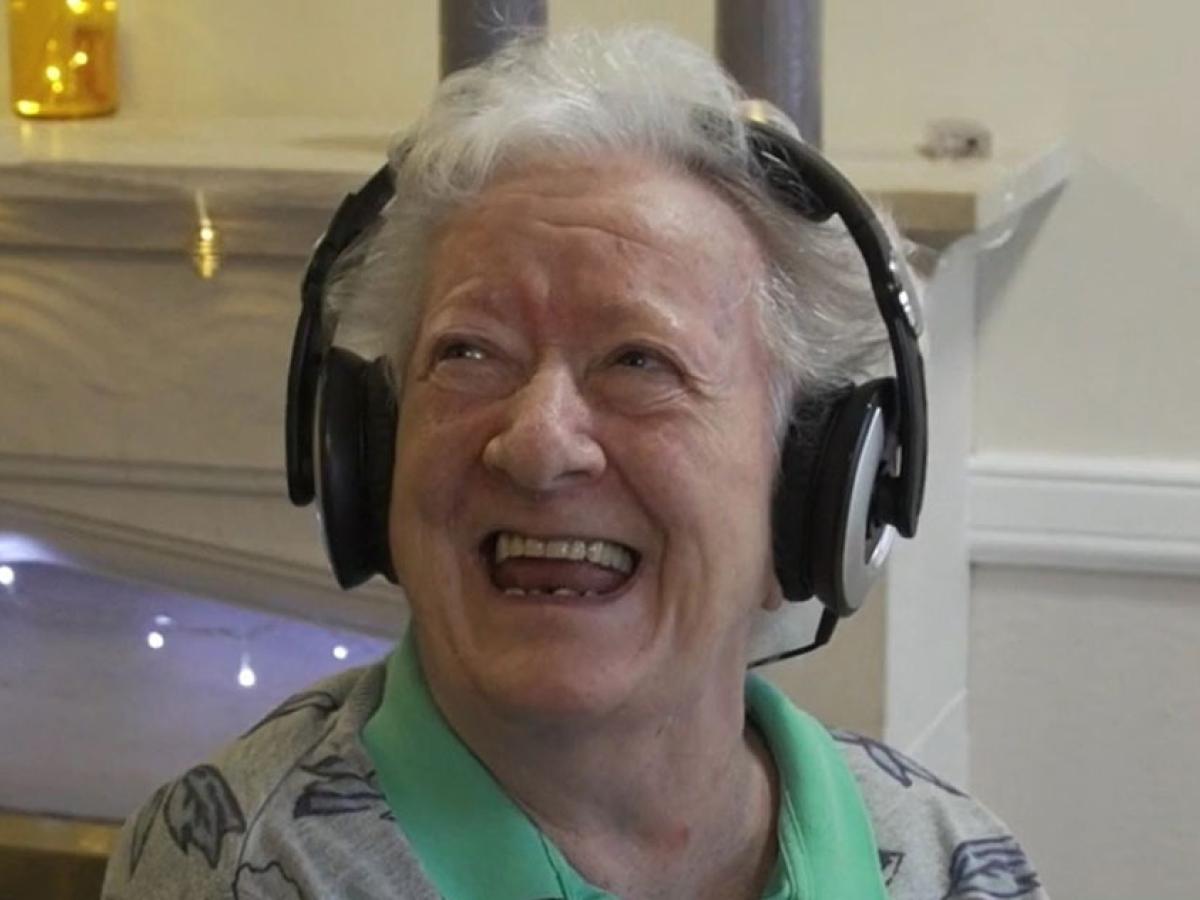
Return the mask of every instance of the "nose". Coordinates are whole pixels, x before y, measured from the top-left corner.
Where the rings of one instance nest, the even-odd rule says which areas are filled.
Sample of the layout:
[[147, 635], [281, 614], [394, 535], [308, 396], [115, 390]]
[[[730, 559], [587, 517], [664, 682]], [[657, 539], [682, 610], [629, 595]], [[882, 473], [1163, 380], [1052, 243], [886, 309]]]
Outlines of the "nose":
[[593, 415], [572, 374], [565, 366], [544, 367], [510, 397], [502, 428], [484, 445], [483, 462], [491, 470], [506, 477], [524, 491], [542, 493], [587, 482], [598, 477], [606, 469], [605, 453], [593, 434]]

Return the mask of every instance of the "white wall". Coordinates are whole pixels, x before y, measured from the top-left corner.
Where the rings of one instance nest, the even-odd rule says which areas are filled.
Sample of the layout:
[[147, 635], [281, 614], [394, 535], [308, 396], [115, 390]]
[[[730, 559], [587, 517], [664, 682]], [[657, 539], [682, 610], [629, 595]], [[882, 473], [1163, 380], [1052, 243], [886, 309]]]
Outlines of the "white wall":
[[1200, 823], [1200, 774], [1194, 765], [1200, 742], [1200, 701], [1197, 697], [1197, 649], [1200, 645], [1200, 582], [1189, 579], [1006, 569], [983, 565], [976, 568], [972, 611], [971, 736], [978, 750], [973, 775], [975, 789], [989, 797], [1029, 848], [1056, 898], [1187, 900], [1196, 897], [1197, 828]]
[[1200, 238], [1200, 121], [1192, 88], [1200, 79], [1200, 56], [1194, 52], [1194, 36], [1200, 29], [1200, 7], [1180, 0], [1149, 5], [1112, 0], [989, 3], [936, 0], [899, 4], [881, 0], [845, 4], [827, 3], [826, 126], [831, 146], [912, 145], [925, 121], [939, 115], [974, 116], [993, 128], [999, 148], [1033, 146], [1064, 138], [1077, 153], [1077, 168], [1069, 187], [1019, 254], [1002, 255], [984, 275], [1000, 291], [981, 321], [975, 417], [976, 444], [982, 450], [1017, 449], [1088, 454], [1198, 458], [1200, 427], [1192, 386], [1200, 376], [1200, 355], [1194, 352], [1194, 336], [1200, 328], [1200, 274], [1193, 262]]
[[[973, 115], [993, 128], [999, 148], [1029, 146], [1062, 138], [1076, 151], [1076, 171], [1062, 196], [1034, 212], [1034, 227], [981, 261], [974, 429], [976, 451], [1178, 462], [1200, 459], [1200, 415], [1193, 389], [1200, 380], [1196, 335], [1200, 328], [1200, 278], [1194, 262], [1200, 250], [1200, 122], [1191, 86], [1200, 83], [1200, 57], [1192, 47], [1200, 10], [1179, 0], [1149, 6], [1112, 0], [993, 4], [932, 0], [905, 4], [865, 0], [828, 4], [826, 92], [829, 143], [865, 147], [912, 143], [924, 120], [939, 115]], [[1199, 790], [1195, 764], [1200, 745], [1200, 580], [1028, 570], [1017, 566], [976, 568], [973, 583], [969, 699], [973, 789], [1008, 818], [1037, 861], [1054, 896], [1067, 898], [1183, 900], [1194, 896]], [[1143, 530], [1170, 536], [1173, 522], [1140, 523]]]
[[[1100, 0], [1047, 3], [968, 4], [928, 2], [829, 4], [828, 133], [832, 144], [910, 143], [924, 119], [940, 114], [973, 115], [991, 126], [1002, 149], [1063, 138], [1076, 152], [1076, 171], [1062, 196], [1034, 212], [1034, 227], [982, 260], [974, 417], [975, 448], [983, 454], [1023, 453], [1170, 465], [1200, 459], [1200, 417], [1193, 391], [1200, 374], [1195, 335], [1200, 327], [1200, 275], [1193, 264], [1200, 246], [1200, 124], [1190, 86], [1200, 82], [1200, 58], [1190, 46], [1200, 23], [1200, 9], [1181, 2], [1147, 5]], [[969, 708], [973, 789], [1006, 817], [1030, 850], [1055, 896], [1108, 900], [1132, 897], [1193, 898], [1199, 785], [1193, 762], [1200, 750], [1200, 580], [1041, 571], [1014, 566], [977, 568], [973, 578]], [[1138, 528], [1170, 536], [1175, 523], [1162, 520]], [[1177, 545], [1197, 559], [1195, 538]]]

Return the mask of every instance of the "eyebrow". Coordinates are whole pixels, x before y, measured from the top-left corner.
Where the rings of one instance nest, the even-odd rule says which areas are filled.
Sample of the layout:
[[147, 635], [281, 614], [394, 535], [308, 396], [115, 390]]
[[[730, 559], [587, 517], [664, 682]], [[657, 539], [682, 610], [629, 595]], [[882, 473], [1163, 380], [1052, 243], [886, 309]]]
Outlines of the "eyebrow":
[[[438, 308], [433, 314], [435, 320], [458, 310], [481, 313], [503, 321], [511, 320], [513, 311], [520, 312], [520, 285], [497, 287], [482, 276], [475, 275], [458, 284], [437, 298]], [[644, 293], [640, 295], [617, 295], [588, 300], [589, 310], [602, 328], [632, 322], [678, 334], [683, 329], [678, 316], [665, 310], [657, 293]], [[571, 302], [569, 297], [555, 299], [552, 295], [549, 302]]]
[[648, 296], [626, 296], [600, 300], [592, 303], [592, 311], [599, 323], [599, 327], [606, 328], [634, 323], [656, 330], [672, 334], [678, 334], [685, 330], [677, 315], [670, 313], [663, 309], [658, 297], [652, 294]]

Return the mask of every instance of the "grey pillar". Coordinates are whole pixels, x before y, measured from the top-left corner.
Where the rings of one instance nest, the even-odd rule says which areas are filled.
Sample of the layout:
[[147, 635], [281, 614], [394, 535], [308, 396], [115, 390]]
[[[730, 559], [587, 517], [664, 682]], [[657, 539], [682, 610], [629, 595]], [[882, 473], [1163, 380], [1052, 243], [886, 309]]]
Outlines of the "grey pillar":
[[441, 0], [440, 7], [441, 50], [440, 65], [442, 77], [462, 68], [478, 63], [517, 34], [530, 28], [544, 29], [547, 21], [546, 0]]
[[722, 63], [751, 97], [768, 100], [788, 114], [797, 124], [805, 140], [820, 148], [822, 137], [821, 84], [822, 0], [717, 0], [716, 33], [717, 53]]

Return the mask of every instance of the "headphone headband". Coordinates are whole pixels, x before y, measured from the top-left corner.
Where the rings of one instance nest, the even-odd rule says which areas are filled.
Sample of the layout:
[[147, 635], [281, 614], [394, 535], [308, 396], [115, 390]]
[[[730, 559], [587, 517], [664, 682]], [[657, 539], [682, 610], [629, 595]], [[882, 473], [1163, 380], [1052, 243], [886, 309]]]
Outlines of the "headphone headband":
[[313, 501], [316, 489], [313, 441], [318, 373], [331, 344], [336, 322], [326, 322], [325, 295], [329, 276], [337, 260], [378, 218], [387, 202], [394, 196], [394, 182], [390, 165], [385, 164], [356, 192], [352, 192], [343, 199], [325, 232], [315, 244], [302, 282], [301, 293], [302, 306], [294, 337], [288, 380], [285, 431], [285, 445], [289, 498], [294, 505], [303, 506]]
[[885, 475], [876, 495], [874, 513], [909, 538], [915, 534], [923, 496], [927, 451], [926, 391], [923, 364], [918, 341], [923, 329], [918, 296], [906, 263], [897, 257], [888, 236], [869, 203], [851, 183], [813, 147], [771, 126], [758, 121], [747, 121], [748, 138], [767, 182], [778, 199], [809, 221], [822, 222], [836, 214], [843, 222], [863, 257], [880, 314], [886, 326], [898, 384], [895, 400], [899, 407], [898, 433], [900, 473]]

